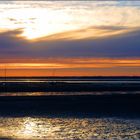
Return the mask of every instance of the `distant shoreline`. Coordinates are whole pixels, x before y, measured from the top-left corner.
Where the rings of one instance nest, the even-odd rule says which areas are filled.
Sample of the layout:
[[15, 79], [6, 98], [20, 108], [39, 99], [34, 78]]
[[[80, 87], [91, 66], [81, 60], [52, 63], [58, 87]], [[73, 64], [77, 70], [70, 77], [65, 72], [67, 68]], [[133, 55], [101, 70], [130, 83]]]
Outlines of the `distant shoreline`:
[[84, 92], [101, 91], [140, 91], [140, 82], [136, 83], [110, 83], [112, 82], [106, 83], [72, 83], [52, 81], [40, 82], [24, 82], [20, 81], [22, 82], [0, 82], [0, 92]]
[[133, 78], [138, 79], [140, 78], [140, 76], [15, 76], [17, 77], [13, 76], [9, 76], [11, 77], [6, 76], [5, 78], [5, 76], [1, 76], [0, 78], [3, 78], [1, 79], [6, 78], [11, 78], [9, 79], [18, 78], [16, 79], [21, 78], [40, 78], [44, 79], [49, 78], [57, 78], [55, 79], [60, 78], [65, 78], [63, 79], [71, 78], [75, 79], [79, 78], [83, 78], [86, 79], [87, 78], [89, 79], [92, 78], [90, 79], [95, 78], [102, 79], [106, 78], [104, 79], [109, 78], [117, 78], [115, 79], [120, 78], [127, 78], [125, 79], [129, 78]]

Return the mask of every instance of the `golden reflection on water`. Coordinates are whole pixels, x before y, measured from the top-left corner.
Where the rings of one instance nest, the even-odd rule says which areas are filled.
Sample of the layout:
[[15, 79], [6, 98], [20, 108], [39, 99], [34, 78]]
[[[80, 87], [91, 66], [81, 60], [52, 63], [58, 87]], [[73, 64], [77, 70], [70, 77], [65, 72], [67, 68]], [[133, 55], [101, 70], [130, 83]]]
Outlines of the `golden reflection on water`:
[[97, 118], [51, 118], [43, 117], [45, 118], [37, 117], [32, 117], [6, 118], [2, 118], [1, 116], [0, 121], [0, 140], [1, 138], [22, 139], [33, 139], [37, 140], [44, 139], [114, 139], [112, 138], [120, 139], [124, 139], [122, 138], [129, 139], [140, 139], [140, 121], [138, 120], [126, 120], [124, 119], [106, 118], [101, 119]]

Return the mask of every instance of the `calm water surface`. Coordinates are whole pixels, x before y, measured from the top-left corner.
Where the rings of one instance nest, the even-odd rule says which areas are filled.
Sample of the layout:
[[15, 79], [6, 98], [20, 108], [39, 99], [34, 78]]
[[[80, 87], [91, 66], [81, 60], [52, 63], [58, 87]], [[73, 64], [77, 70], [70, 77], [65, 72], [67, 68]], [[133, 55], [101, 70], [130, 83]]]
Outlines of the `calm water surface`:
[[67, 95], [108, 95], [123, 94], [140, 94], [140, 91], [129, 91], [131, 92], [127, 91], [107, 91], [105, 92], [2, 92], [1, 91], [0, 96], [51, 96], [56, 95], [60, 96]]

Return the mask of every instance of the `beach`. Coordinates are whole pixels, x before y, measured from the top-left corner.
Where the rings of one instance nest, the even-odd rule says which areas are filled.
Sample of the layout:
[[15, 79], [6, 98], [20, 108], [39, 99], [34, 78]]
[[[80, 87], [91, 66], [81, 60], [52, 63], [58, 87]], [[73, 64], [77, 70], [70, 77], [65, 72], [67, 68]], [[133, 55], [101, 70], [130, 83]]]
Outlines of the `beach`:
[[130, 78], [126, 77], [128, 78], [114, 79], [95, 78], [77, 79], [73, 78], [69, 79], [65, 78], [51, 79], [46, 78], [40, 79], [31, 78], [9, 79], [1, 79], [0, 84], [0, 139], [13, 140], [27, 140], [62, 139], [78, 140], [87, 139], [99, 140], [104, 139], [108, 140], [115, 139], [136, 139], [136, 140], [140, 138], [140, 120], [139, 122], [140, 114], [140, 82], [139, 78]]

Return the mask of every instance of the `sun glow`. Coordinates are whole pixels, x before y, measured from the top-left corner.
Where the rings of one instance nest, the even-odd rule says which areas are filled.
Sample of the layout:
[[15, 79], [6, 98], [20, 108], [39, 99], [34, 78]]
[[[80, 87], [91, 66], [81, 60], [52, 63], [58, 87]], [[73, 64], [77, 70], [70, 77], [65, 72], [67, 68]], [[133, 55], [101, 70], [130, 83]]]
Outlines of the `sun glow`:
[[[9, 4], [4, 2], [0, 4], [0, 30], [12, 30], [22, 28], [24, 32], [20, 35], [28, 39], [34, 39], [42, 37], [49, 36], [54, 34], [83, 29], [85, 29], [89, 27], [106, 26], [116, 26], [135, 27], [139, 27], [140, 25], [140, 21], [139, 14], [140, 16], [140, 11], [139, 9], [134, 7], [124, 6], [122, 9], [120, 5], [120, 7], [117, 7], [112, 1], [112, 6], [108, 5], [107, 3], [105, 7], [102, 2], [85, 2], [87, 3], [81, 2], [46, 2], [47, 1], [34, 2], [32, 1], [26, 2], [15, 1]], [[95, 30], [94, 36], [96, 36], [96, 32]], [[133, 16], [133, 21], [131, 20], [132, 18]], [[99, 6], [99, 4], [101, 5], [103, 6]]]

